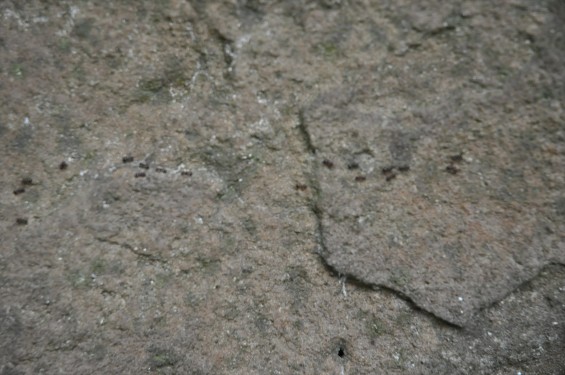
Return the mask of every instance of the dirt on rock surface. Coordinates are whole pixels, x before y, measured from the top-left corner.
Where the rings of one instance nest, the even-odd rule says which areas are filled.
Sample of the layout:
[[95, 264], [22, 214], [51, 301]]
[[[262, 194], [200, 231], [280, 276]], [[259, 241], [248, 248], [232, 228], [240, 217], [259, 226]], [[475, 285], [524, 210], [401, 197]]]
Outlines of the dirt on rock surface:
[[559, 374], [565, 372], [565, 102], [565, 5], [561, 0], [470, 1], [184, 1], [35, 1], [0, 1], [0, 184], [0, 374], [110, 373], [217, 374]]

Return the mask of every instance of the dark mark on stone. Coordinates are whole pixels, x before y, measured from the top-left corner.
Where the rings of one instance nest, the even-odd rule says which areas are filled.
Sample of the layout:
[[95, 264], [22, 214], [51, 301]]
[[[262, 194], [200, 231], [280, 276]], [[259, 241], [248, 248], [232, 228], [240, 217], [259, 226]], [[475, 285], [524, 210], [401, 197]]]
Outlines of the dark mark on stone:
[[139, 168], [146, 169], [146, 170], [150, 168], [149, 167], [148, 163], [142, 162], [139, 163]]
[[445, 168], [446, 172], [447, 172], [453, 175], [457, 174], [460, 170], [455, 166], [452, 163]]
[[62, 161], [59, 165], [59, 169], [62, 170], [66, 170], [68, 168], [68, 164], [64, 161]]
[[193, 175], [194, 174], [190, 171], [181, 171], [181, 175], [183, 176], [187, 176], [189, 177]]
[[295, 186], [295, 189], [298, 190], [303, 191], [307, 190], [308, 186], [305, 184], [301, 184], [297, 183]]
[[304, 116], [304, 109], [300, 109], [298, 115], [298, 129], [302, 138], [302, 140], [308, 152], [312, 154], [316, 154], [316, 150], [313, 144], [306, 124]]
[[350, 171], [351, 170], [359, 169], [359, 164], [355, 162], [352, 162], [347, 165], [347, 167]]
[[364, 176], [359, 175], [361, 176], [356, 176], [355, 179], [356, 182], [362, 182], [366, 181], [366, 177]]
[[134, 174], [135, 178], [139, 178], [146, 177], [146, 173], [144, 172], [138, 172]]
[[402, 172], [406, 172], [410, 170], [410, 166], [408, 165], [400, 165], [402, 166], [398, 166], [398, 171]]
[[333, 169], [334, 167], [334, 163], [331, 161], [327, 159], [324, 159], [322, 162], [323, 165], [329, 169]]
[[24, 218], [17, 218], [16, 220], [16, 224], [19, 225], [27, 225], [28, 223], [28, 219]]
[[398, 176], [394, 173], [390, 173], [386, 175], [386, 181], [390, 181], [397, 177]]
[[14, 195], [18, 195], [24, 193], [25, 191], [26, 190], [22, 187], [15, 189], [13, 192]]
[[157, 167], [155, 170], [157, 171], [155, 172], [166, 173], [167, 173], [167, 170], [166, 169], [161, 167]]
[[397, 177], [396, 173], [394, 173], [394, 166], [388, 166], [382, 168], [382, 174], [386, 177], [386, 181], [390, 181], [395, 178]]
[[130, 163], [134, 161], [134, 160], [133, 156], [126, 156], [122, 158], [122, 162], [125, 163]]
[[28, 177], [26, 177], [21, 180], [21, 184], [25, 186], [29, 186], [33, 184], [33, 182], [32, 178]]
[[459, 163], [463, 161], [463, 154], [461, 151], [459, 154], [450, 156], [450, 160], [454, 163]]

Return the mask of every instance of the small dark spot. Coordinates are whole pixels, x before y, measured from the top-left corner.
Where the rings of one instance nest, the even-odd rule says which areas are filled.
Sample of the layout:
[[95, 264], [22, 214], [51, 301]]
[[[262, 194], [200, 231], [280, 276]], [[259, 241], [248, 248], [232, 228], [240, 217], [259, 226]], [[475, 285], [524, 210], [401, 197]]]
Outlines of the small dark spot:
[[59, 165], [59, 169], [62, 170], [66, 170], [68, 168], [68, 164], [64, 161], [62, 161]]
[[459, 163], [463, 161], [463, 154], [461, 151], [459, 154], [450, 156], [450, 160], [455, 163]]
[[301, 184], [297, 183], [295, 186], [295, 189], [300, 191], [304, 191], [307, 190], [308, 186], [305, 184]]
[[17, 218], [16, 220], [16, 224], [19, 225], [27, 225], [28, 223], [28, 219], [24, 218]]
[[408, 165], [400, 165], [402, 166], [398, 166], [398, 170], [401, 172], [406, 172], [410, 170], [410, 166]]
[[141, 178], [146, 177], [146, 173], [144, 172], [138, 172], [134, 174], [135, 178]]
[[351, 170], [359, 169], [359, 164], [355, 162], [350, 162], [352, 163], [348, 163], [347, 167], [350, 171]]
[[344, 348], [340, 347], [339, 346], [338, 355], [341, 359], [342, 358], [346, 355], [345, 354]]
[[26, 190], [22, 187], [15, 189], [13, 192], [14, 195], [18, 195], [24, 193], [25, 191]]
[[397, 177], [396, 173], [394, 173], [394, 166], [388, 166], [382, 168], [382, 174], [386, 177], [386, 181], [390, 181], [395, 178]]
[[446, 172], [447, 172], [453, 175], [457, 174], [459, 171], [459, 169], [455, 166], [451, 164], [445, 168]]
[[361, 175], [357, 176], [355, 178], [356, 183], [357, 182], [362, 182], [366, 181], [366, 177]]
[[150, 168], [149, 167], [148, 163], [144, 162], [140, 162], [139, 164], [139, 168], [146, 169], [146, 170]]
[[394, 168], [393, 166], [386, 166], [388, 167], [383, 167], [382, 169], [382, 173], [385, 175], [392, 173], [392, 172]]
[[334, 163], [331, 161], [327, 159], [324, 159], [322, 163], [323, 163], [323, 165], [329, 169], [333, 169], [334, 167]]
[[32, 178], [28, 177], [26, 177], [21, 180], [21, 184], [25, 186], [29, 186], [33, 184], [33, 182]]
[[125, 163], [130, 163], [134, 161], [134, 160], [133, 156], [126, 156], [122, 158], [122, 162]]
[[181, 171], [181, 175], [184, 176], [185, 176], [189, 177], [193, 175], [194, 174], [190, 171]]
[[166, 169], [161, 167], [157, 167], [155, 170], [157, 171], [155, 172], [166, 173], [167, 173], [167, 170]]

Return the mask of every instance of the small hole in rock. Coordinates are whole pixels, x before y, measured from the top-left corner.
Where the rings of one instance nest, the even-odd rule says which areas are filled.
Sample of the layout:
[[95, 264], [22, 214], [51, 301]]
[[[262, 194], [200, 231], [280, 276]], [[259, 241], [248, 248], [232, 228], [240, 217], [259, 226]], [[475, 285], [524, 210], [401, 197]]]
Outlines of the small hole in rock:
[[344, 349], [340, 347], [338, 351], [338, 356], [341, 358], [343, 358], [345, 355]]

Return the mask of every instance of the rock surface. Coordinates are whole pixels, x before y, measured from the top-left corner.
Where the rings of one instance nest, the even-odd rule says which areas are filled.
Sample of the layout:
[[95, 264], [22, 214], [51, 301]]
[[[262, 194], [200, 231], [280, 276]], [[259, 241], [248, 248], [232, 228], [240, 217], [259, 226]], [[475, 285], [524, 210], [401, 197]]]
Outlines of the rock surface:
[[[564, 70], [548, 70], [544, 56], [552, 54], [545, 49], [559, 49], [558, 44], [547, 46], [562, 19], [550, 16], [534, 35], [521, 35], [509, 17], [527, 9], [500, 9], [500, 26], [495, 34], [488, 29], [486, 17], [496, 17], [498, 11], [467, 19], [457, 9], [431, 4], [427, 8], [402, 16], [412, 26], [405, 37], [419, 40], [416, 47], [394, 54], [382, 47], [363, 46], [374, 54], [359, 62], [352, 59], [357, 49], [345, 33], [336, 47], [344, 57], [336, 62], [335, 75], [346, 71], [347, 78], [323, 90], [305, 107], [303, 120], [319, 162], [316, 177], [319, 182], [321, 219], [325, 248], [323, 254], [329, 264], [340, 272], [374, 285], [382, 285], [401, 292], [421, 307], [454, 324], [465, 325], [477, 311], [497, 301], [552, 262], [565, 263], [562, 220], [558, 211], [565, 187], [563, 177], [564, 158], [551, 151], [562, 147], [563, 123], [556, 116], [556, 104], [564, 99], [562, 88]], [[365, 25], [382, 13], [378, 10], [365, 12], [354, 24]], [[328, 25], [325, 34], [329, 34], [334, 25]]]
[[565, 7], [562, 1], [505, 0], [495, 7], [488, 1], [262, 1], [164, 1], [106, 2], [38, 1], [2, 1], [0, 31], [0, 174], [0, 374], [57, 373], [326, 374], [477, 374], [559, 374], [565, 372], [565, 171], [565, 29]]

